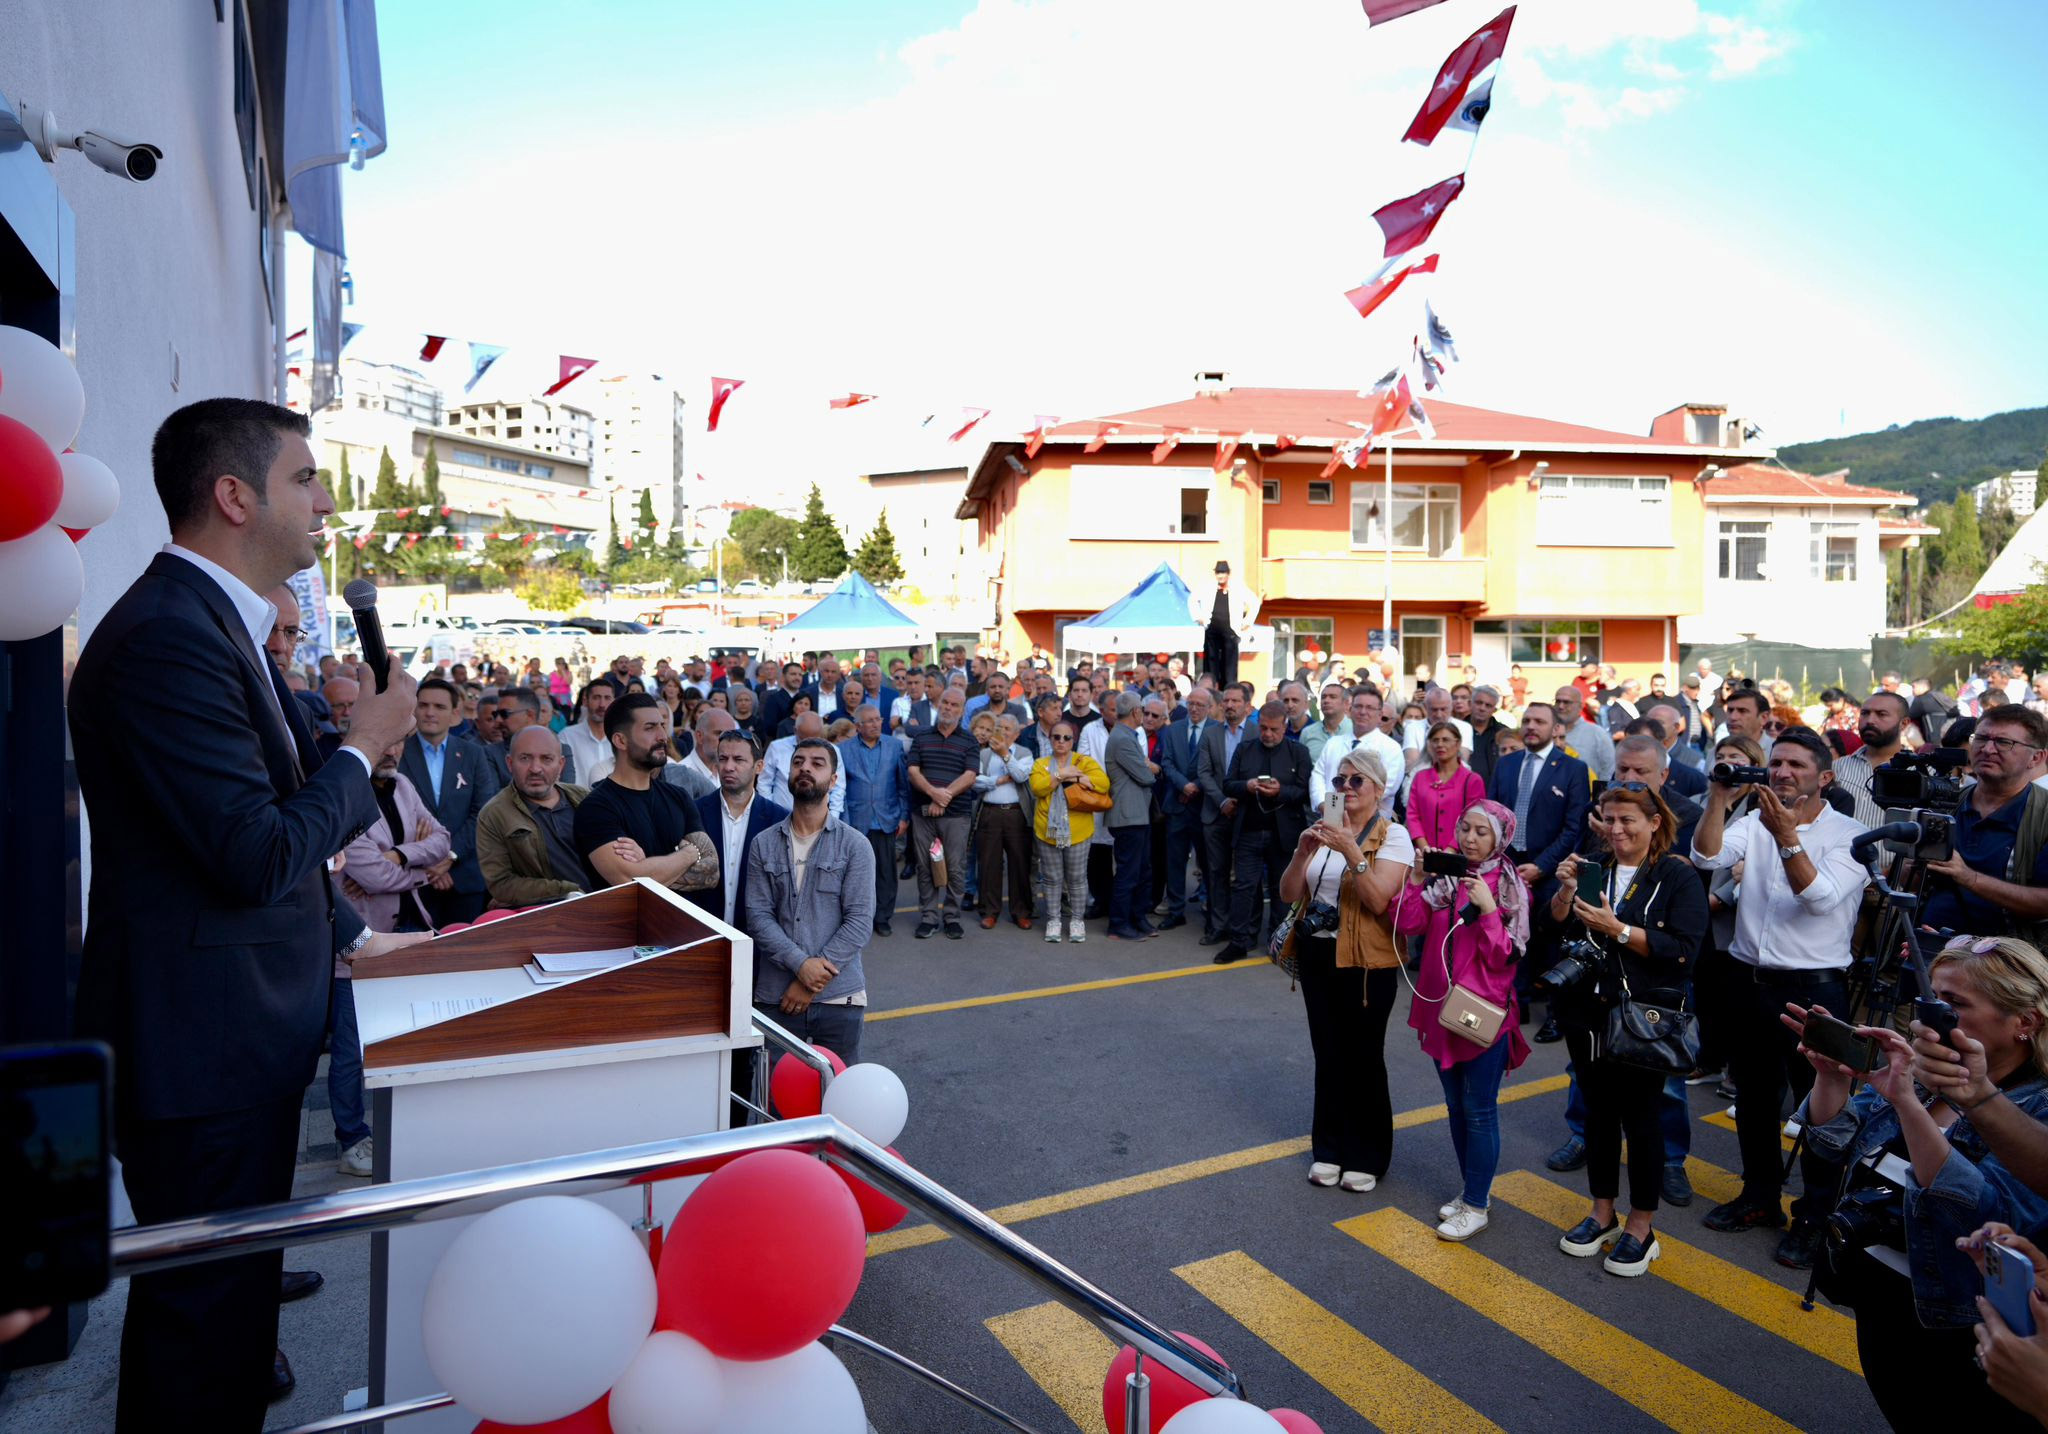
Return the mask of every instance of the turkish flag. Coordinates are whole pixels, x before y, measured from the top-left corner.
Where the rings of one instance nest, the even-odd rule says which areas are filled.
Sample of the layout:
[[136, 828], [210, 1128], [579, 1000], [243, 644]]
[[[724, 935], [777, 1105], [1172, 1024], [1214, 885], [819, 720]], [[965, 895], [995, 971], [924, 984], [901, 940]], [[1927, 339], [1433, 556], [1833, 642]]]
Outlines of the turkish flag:
[[558, 381], [544, 391], [543, 396], [552, 396], [595, 365], [596, 359], [581, 358], [564, 355], [559, 356]]
[[1384, 257], [1393, 258], [1426, 244], [1447, 206], [1457, 198], [1464, 185], [1464, 175], [1458, 174], [1405, 198], [1393, 202], [1375, 211], [1373, 216], [1386, 238]]
[[1343, 463], [1343, 452], [1341, 447], [1333, 447], [1330, 458], [1318, 475], [1319, 478], [1326, 479], [1333, 477]]
[[1093, 454], [1102, 449], [1109, 438], [1120, 433], [1122, 424], [1102, 424], [1097, 427], [1096, 435], [1084, 445], [1083, 454]]
[[743, 384], [744, 380], [713, 377], [711, 381], [712, 395], [711, 405], [707, 417], [707, 432], [716, 431], [723, 407], [736, 390]]
[[1376, 25], [1411, 14], [1439, 3], [1442, 0], [1362, 0], [1363, 10], [1370, 25]]
[[1028, 458], [1035, 458], [1043, 445], [1047, 430], [1061, 422], [1057, 416], [1045, 415], [1036, 415], [1034, 427], [1027, 436], [1024, 455]]
[[1401, 426], [1408, 418], [1413, 400], [1407, 377], [1403, 373], [1392, 385], [1382, 389], [1378, 395], [1369, 431], [1370, 436], [1382, 436]]
[[1404, 135], [1404, 140], [1429, 145], [1457, 112], [1465, 94], [1478, 75], [1501, 58], [1516, 9], [1512, 5], [1454, 49], [1441, 66], [1431, 90]]
[[1368, 316], [1397, 290], [1408, 276], [1418, 273], [1432, 273], [1436, 271], [1440, 255], [1432, 254], [1419, 262], [1405, 267], [1397, 268], [1398, 260], [1391, 261], [1362, 285], [1346, 292], [1345, 296], [1362, 318]]
[[433, 362], [438, 356], [447, 341], [447, 336], [427, 335], [418, 356], [422, 362]]
[[959, 442], [992, 411], [987, 408], [963, 407], [961, 413], [964, 420], [960, 427], [949, 434], [947, 442]]
[[844, 397], [831, 399], [828, 406], [833, 409], [846, 409], [875, 400], [876, 395], [856, 392], [851, 392]]
[[1165, 437], [1152, 451], [1152, 462], [1157, 465], [1168, 456], [1180, 442], [1180, 437], [1188, 431], [1185, 427], [1165, 426], [1163, 430]]

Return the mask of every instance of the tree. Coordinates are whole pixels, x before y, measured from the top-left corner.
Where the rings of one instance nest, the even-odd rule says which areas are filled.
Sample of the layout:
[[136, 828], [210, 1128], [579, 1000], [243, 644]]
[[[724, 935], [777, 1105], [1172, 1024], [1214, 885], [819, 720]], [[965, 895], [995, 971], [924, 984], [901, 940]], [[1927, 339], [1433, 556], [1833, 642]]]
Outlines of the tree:
[[445, 501], [442, 493], [436, 441], [430, 437], [424, 460], [422, 500], [426, 506], [437, 510]]
[[409, 505], [405, 491], [400, 482], [394, 460], [387, 445], [381, 452], [376, 480], [369, 504], [370, 508], [386, 512]]
[[1943, 533], [1936, 541], [1942, 572], [1966, 577], [1971, 584], [1981, 574], [1987, 562], [1977, 506], [1973, 495], [1967, 491], [1958, 493], [1951, 503]]
[[1952, 619], [1953, 633], [1940, 644], [1946, 652], [1969, 657], [1990, 654], [2023, 662], [2031, 671], [2048, 666], [2048, 575], [2036, 572], [2036, 581], [2010, 601], [1985, 608], [1966, 607]]
[[616, 511], [615, 497], [608, 498], [608, 524], [609, 534], [606, 545], [603, 567], [608, 571], [617, 567], [625, 561], [626, 551], [622, 543]]
[[357, 504], [353, 483], [347, 446], [340, 446], [340, 460], [338, 472], [338, 478], [330, 492], [339, 508], [354, 508]]
[[581, 604], [583, 597], [581, 582], [574, 572], [555, 563], [541, 568], [530, 570], [517, 590], [529, 607], [537, 611], [561, 613], [569, 612]]
[[884, 508], [879, 515], [875, 526], [863, 541], [852, 559], [852, 567], [872, 584], [880, 585], [901, 581], [903, 573]]
[[804, 516], [798, 526], [790, 558], [792, 568], [801, 580], [811, 582], [836, 578], [847, 570], [849, 559], [841, 532], [825, 510], [819, 488], [813, 482], [808, 495]]
[[636, 548], [651, 546], [657, 523], [653, 507], [651, 488], [643, 488], [639, 495], [633, 532]]
[[765, 508], [746, 508], [734, 515], [729, 528], [729, 538], [742, 551], [744, 568], [755, 576], [774, 581], [782, 578], [784, 557], [789, 556], [793, 562], [798, 529], [797, 524], [785, 516]]

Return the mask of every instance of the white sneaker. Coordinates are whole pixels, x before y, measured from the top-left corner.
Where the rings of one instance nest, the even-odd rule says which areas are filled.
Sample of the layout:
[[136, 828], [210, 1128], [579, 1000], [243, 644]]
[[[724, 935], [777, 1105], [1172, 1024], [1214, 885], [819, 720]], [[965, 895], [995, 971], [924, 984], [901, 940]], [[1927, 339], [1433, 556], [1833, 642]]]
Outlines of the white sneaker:
[[1439, 1207], [1438, 1213], [1440, 1220], [1447, 1221], [1459, 1212], [1468, 1208], [1460, 1195]]
[[1461, 1203], [1457, 1211], [1446, 1218], [1435, 1230], [1439, 1238], [1446, 1241], [1459, 1242], [1467, 1240], [1487, 1226], [1490, 1220], [1486, 1210], [1466, 1206]]
[[1365, 1172], [1347, 1171], [1342, 1174], [1340, 1181], [1341, 1188], [1351, 1193], [1362, 1193], [1369, 1192], [1376, 1188], [1377, 1181], [1375, 1176]]
[[1045, 929], [1044, 940], [1048, 942], [1057, 943], [1062, 941], [1062, 923], [1057, 919], [1047, 922]]
[[1324, 1162], [1311, 1163], [1309, 1170], [1308, 1179], [1311, 1184], [1321, 1187], [1329, 1187], [1337, 1184], [1341, 1172], [1337, 1165]]
[[1085, 923], [1081, 920], [1075, 920], [1069, 923], [1066, 940], [1076, 943], [1082, 943], [1086, 941], [1086, 932]]
[[341, 1174], [366, 1178], [373, 1176], [373, 1137], [366, 1137], [342, 1151], [337, 1161], [337, 1169]]

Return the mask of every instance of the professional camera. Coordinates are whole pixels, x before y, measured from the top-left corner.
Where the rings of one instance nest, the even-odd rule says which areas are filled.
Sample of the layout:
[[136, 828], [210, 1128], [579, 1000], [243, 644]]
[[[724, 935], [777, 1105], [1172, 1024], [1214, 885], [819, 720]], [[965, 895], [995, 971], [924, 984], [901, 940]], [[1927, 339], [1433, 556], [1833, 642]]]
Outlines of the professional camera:
[[1579, 985], [1598, 969], [1603, 959], [1601, 951], [1596, 943], [1588, 939], [1564, 941], [1559, 948], [1559, 960], [1536, 978], [1538, 984], [1553, 993], [1565, 991]]
[[1766, 768], [1721, 762], [1714, 765], [1711, 772], [1711, 779], [1714, 783], [1730, 787], [1749, 785], [1768, 785], [1769, 774]]
[[1311, 901], [1297, 920], [1295, 931], [1302, 936], [1315, 935], [1337, 931], [1340, 920], [1340, 910], [1335, 904], [1319, 901]]
[[1902, 1250], [1905, 1246], [1903, 1193], [1890, 1185], [1873, 1185], [1851, 1189], [1845, 1193], [1827, 1219], [1826, 1234], [1829, 1241], [1840, 1251], [1861, 1250], [1877, 1247]]
[[1897, 855], [1926, 862], [1947, 860], [1954, 853], [1954, 818], [1952, 812], [1930, 807], [1915, 808], [1888, 808], [1885, 814], [1887, 823], [1915, 822], [1921, 828], [1918, 840], [1887, 839], [1884, 844], [1887, 849]]
[[1969, 753], [1959, 749], [1937, 748], [1925, 753], [1900, 753], [1882, 766], [1873, 769], [1870, 792], [1873, 801], [1881, 807], [1928, 808], [1937, 812], [1954, 813], [1960, 809], [1964, 790], [1959, 782], [1944, 774], [1965, 767], [1969, 761]]

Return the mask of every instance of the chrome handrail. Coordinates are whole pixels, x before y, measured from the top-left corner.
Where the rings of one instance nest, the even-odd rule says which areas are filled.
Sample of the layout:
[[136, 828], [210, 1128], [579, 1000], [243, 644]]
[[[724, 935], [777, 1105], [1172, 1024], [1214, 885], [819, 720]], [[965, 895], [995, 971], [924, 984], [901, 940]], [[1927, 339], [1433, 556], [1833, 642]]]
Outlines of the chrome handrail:
[[[830, 1061], [819, 1054], [815, 1047], [772, 1019], [755, 1010], [750, 1013], [752, 1023], [764, 1036], [765, 1044], [777, 1046], [817, 1071], [821, 1082], [821, 1093], [830, 1087], [834, 1074]], [[766, 1105], [767, 1080], [771, 1063], [767, 1059], [763, 1058], [757, 1068], [756, 1090], [761, 1096], [760, 1104]]]
[[966, 1201], [829, 1116], [822, 1115], [633, 1146], [398, 1182], [144, 1227], [127, 1226], [111, 1233], [113, 1275], [121, 1277], [170, 1269], [238, 1253], [247, 1254], [477, 1214], [543, 1191], [586, 1196], [711, 1172], [742, 1156], [767, 1149], [795, 1149], [817, 1155], [928, 1218], [935, 1226], [1015, 1270], [1057, 1302], [1097, 1324], [1111, 1338], [1180, 1375], [1208, 1395], [1242, 1399], [1242, 1386], [1233, 1372], [1085, 1280]]

